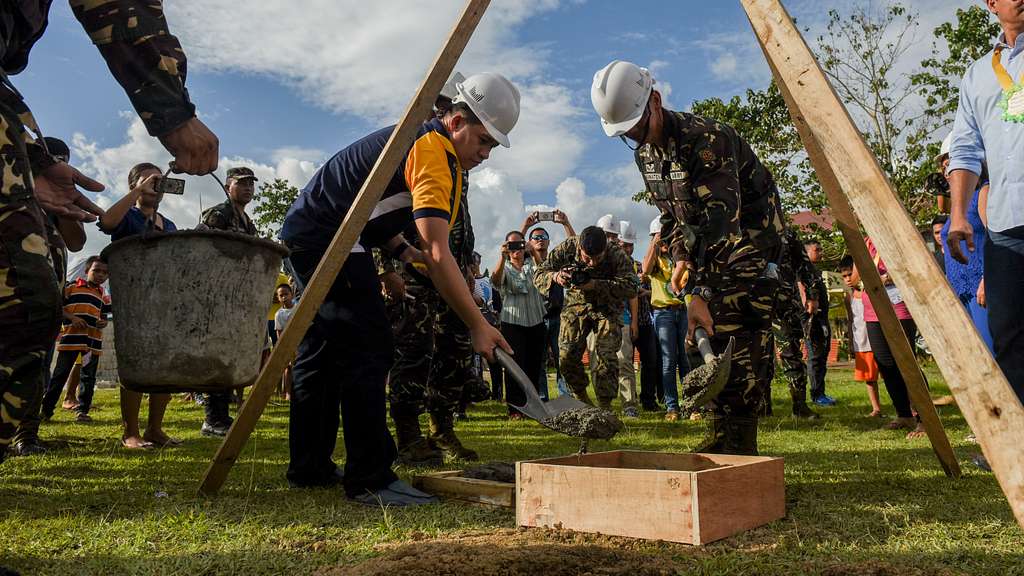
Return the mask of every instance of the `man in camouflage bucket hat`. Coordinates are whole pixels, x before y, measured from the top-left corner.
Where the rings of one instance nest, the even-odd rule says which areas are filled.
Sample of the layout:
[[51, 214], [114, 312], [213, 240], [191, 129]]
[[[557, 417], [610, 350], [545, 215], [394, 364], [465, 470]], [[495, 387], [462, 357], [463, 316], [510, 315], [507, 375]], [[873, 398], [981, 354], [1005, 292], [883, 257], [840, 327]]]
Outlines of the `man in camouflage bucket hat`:
[[[40, 130], [25, 102], [6, 76], [20, 72], [26, 67], [30, 50], [47, 27], [49, 0], [34, 2], [7, 2], [0, 6], [0, 21], [6, 24], [0, 34], [0, 148], [1, 178], [0, 185], [0, 399], [0, 459], [26, 412], [35, 402], [44, 385], [46, 349], [52, 344], [59, 327], [61, 281], [54, 272], [52, 243], [60, 240], [46, 214], [90, 222], [103, 211], [76, 189], [77, 185], [91, 192], [104, 188], [51, 154], [42, 140]], [[71, 0], [71, 7], [135, 107], [151, 135], [157, 137], [174, 157], [178, 170], [194, 174], [207, 174], [217, 166], [218, 139], [198, 120], [185, 88], [186, 58], [176, 38], [168, 32], [160, 0], [113, 0], [101, 3]]]

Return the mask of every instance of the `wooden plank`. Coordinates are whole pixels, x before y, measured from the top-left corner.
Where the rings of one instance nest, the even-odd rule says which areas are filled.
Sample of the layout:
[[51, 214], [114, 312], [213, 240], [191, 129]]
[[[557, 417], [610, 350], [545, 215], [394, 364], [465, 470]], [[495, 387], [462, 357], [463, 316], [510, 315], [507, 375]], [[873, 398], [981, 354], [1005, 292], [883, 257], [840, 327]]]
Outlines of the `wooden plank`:
[[845, 243], [854, 261], [870, 300], [878, 318], [880, 326], [907, 387], [911, 402], [917, 410], [923, 426], [939, 462], [947, 476], [958, 478], [961, 474], [960, 467], [930, 396], [924, 375], [919, 366], [911, 344], [900, 323], [860, 230], [860, 224], [819, 142], [804, 117], [798, 113], [798, 108], [791, 91], [782, 81], [771, 55], [761, 43], [780, 88], [822, 187], [828, 197], [833, 216], [843, 235]]
[[198, 492], [208, 495], [216, 494], [224, 483], [231, 468], [256, 425], [285, 368], [294, 356], [299, 345], [385, 189], [414, 140], [417, 128], [426, 117], [488, 6], [490, 0], [468, 0], [465, 8], [385, 146], [309, 282], [290, 320], [223, 442], [205, 474]]
[[695, 472], [694, 508], [698, 523], [695, 532], [695, 544], [706, 544], [783, 518], [786, 512], [785, 503], [784, 460], [780, 458], [763, 458], [744, 463]]
[[819, 152], [818, 159], [825, 162], [882, 254], [901, 255], [887, 265], [917, 321], [967, 422], [974, 431], [1019, 524], [1024, 528], [1024, 467], [1020, 466], [1020, 447], [1024, 445], [1024, 409], [947, 284], [913, 224], [900, 204], [883, 172], [825, 77], [789, 15], [777, 0], [741, 0], [756, 33], [775, 70], [780, 87], [787, 87], [794, 117], [800, 117]]
[[515, 497], [515, 483], [503, 482], [461, 477], [462, 471], [444, 471], [413, 476], [413, 486], [434, 495], [466, 501], [472, 503], [509, 508], [514, 507]]

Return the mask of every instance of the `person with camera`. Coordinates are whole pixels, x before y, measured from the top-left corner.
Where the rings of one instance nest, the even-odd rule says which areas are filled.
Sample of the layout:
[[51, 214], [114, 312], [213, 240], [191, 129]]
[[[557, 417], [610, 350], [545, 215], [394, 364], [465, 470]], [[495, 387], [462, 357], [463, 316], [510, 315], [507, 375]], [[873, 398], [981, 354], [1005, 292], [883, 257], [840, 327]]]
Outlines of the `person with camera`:
[[561, 316], [561, 326], [559, 336], [559, 363], [564, 377], [574, 397], [589, 404], [594, 404], [587, 391], [588, 379], [583, 364], [583, 354], [587, 347], [587, 338], [591, 333], [595, 334], [595, 354], [589, 359], [594, 368], [594, 384], [598, 405], [609, 410], [618, 392], [618, 355], [621, 345], [621, 321], [627, 300], [637, 295], [637, 281], [631, 258], [615, 243], [609, 242], [604, 231], [596, 226], [588, 226], [576, 237], [571, 237], [555, 247], [536, 270], [535, 283], [540, 292], [547, 292], [553, 283], [565, 288], [565, 301]]
[[[558, 336], [560, 328], [560, 315], [564, 300], [563, 288], [557, 284], [552, 284], [550, 291], [542, 295], [547, 309], [544, 318], [546, 330], [544, 358], [549, 358], [554, 365], [556, 376], [556, 384], [560, 395], [566, 395], [570, 393], [561, 374], [558, 362]], [[538, 264], [547, 258], [550, 245], [550, 232], [542, 226], [530, 228], [543, 221], [549, 221], [562, 225], [567, 238], [576, 235], [567, 215], [559, 209], [548, 212], [534, 211], [524, 221], [520, 232], [529, 239], [529, 243], [538, 259]], [[542, 379], [546, 381], [546, 367], [542, 358]], [[546, 392], [546, 386], [541, 391]]]
[[[129, 192], [113, 204], [101, 217], [98, 224], [101, 230], [111, 236], [113, 241], [148, 232], [172, 232], [177, 230], [175, 223], [158, 211], [163, 195], [158, 189], [163, 176], [161, 169], [154, 164], [145, 162], [134, 165], [128, 174]], [[162, 429], [163, 418], [171, 394], [150, 394], [148, 422], [145, 433], [140, 433], [139, 416], [143, 394], [120, 388], [120, 405], [124, 429], [122, 444], [127, 449], [140, 449], [168, 445], [179, 445], [181, 441], [170, 437]]]
[[[500, 316], [502, 333], [514, 351], [513, 358], [526, 375], [531, 377], [533, 385], [542, 397], [547, 397], [547, 382], [543, 367], [543, 356], [545, 349], [545, 327], [544, 318], [546, 310], [542, 295], [533, 281], [540, 257], [519, 231], [510, 231], [501, 247], [500, 257], [491, 276], [491, 284], [500, 292], [503, 305]], [[505, 395], [510, 419], [518, 419], [523, 416], [513, 407], [525, 405], [526, 397], [515, 379], [507, 371], [504, 375]]]
[[693, 341], [697, 326], [708, 332], [712, 348], [720, 353], [735, 338], [729, 382], [714, 401], [707, 437], [697, 452], [757, 454], [757, 420], [766, 379], [770, 378], [773, 360], [770, 339], [773, 306], [778, 283], [774, 270], [780, 251], [779, 235], [783, 226], [779, 193], [773, 178], [748, 143], [732, 127], [705, 117], [666, 109], [650, 71], [629, 62], [615, 60], [595, 74], [590, 98], [607, 136], [634, 142], [634, 159], [652, 199], [662, 214], [662, 240], [669, 244], [674, 262], [671, 282], [674, 293], [683, 292], [682, 278], [689, 275], [691, 297], [687, 309], [689, 341]]

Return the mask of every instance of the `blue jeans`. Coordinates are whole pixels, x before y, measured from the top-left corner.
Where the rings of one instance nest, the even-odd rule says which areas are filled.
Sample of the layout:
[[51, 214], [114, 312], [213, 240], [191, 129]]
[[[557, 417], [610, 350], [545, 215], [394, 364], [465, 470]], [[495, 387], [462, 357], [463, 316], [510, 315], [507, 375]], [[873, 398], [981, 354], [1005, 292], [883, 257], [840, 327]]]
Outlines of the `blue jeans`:
[[676, 376], [678, 370], [679, 378], [684, 378], [689, 371], [689, 366], [684, 347], [687, 329], [687, 316], [686, 309], [680, 306], [676, 308], [654, 309], [653, 314], [654, 323], [661, 354], [662, 389], [667, 410], [678, 410], [679, 397]]
[[1024, 300], [1021, 296], [1024, 291], [1024, 227], [1019, 227], [1001, 233], [990, 231], [985, 247], [984, 273], [989, 326], [993, 341], [995, 358], [1017, 396], [1024, 402]]

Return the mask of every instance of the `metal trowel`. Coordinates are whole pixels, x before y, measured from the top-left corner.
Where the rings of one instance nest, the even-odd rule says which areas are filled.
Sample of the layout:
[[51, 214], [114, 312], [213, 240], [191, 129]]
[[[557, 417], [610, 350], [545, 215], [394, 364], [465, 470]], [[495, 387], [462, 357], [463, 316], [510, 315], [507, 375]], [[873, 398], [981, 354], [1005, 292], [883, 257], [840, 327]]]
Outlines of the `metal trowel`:
[[[522, 390], [527, 398], [526, 403], [522, 406], [511, 405], [525, 415], [551, 428], [546, 423], [552, 418], [566, 411], [576, 409], [588, 409], [592, 407], [571, 396], [563, 396], [544, 402], [540, 397], [531, 379], [525, 374], [512, 357], [500, 348], [496, 348], [494, 353], [497, 360]], [[564, 433], [564, 431], [553, 428], [553, 430]]]
[[711, 347], [709, 336], [703, 328], [697, 327], [694, 334], [698, 349], [704, 361], [704, 365], [690, 371], [682, 382], [682, 393], [680, 401], [680, 410], [685, 413], [696, 410], [716, 397], [724, 388], [729, 379], [731, 370], [732, 352], [736, 341], [732, 336], [722, 354], [716, 355]]

